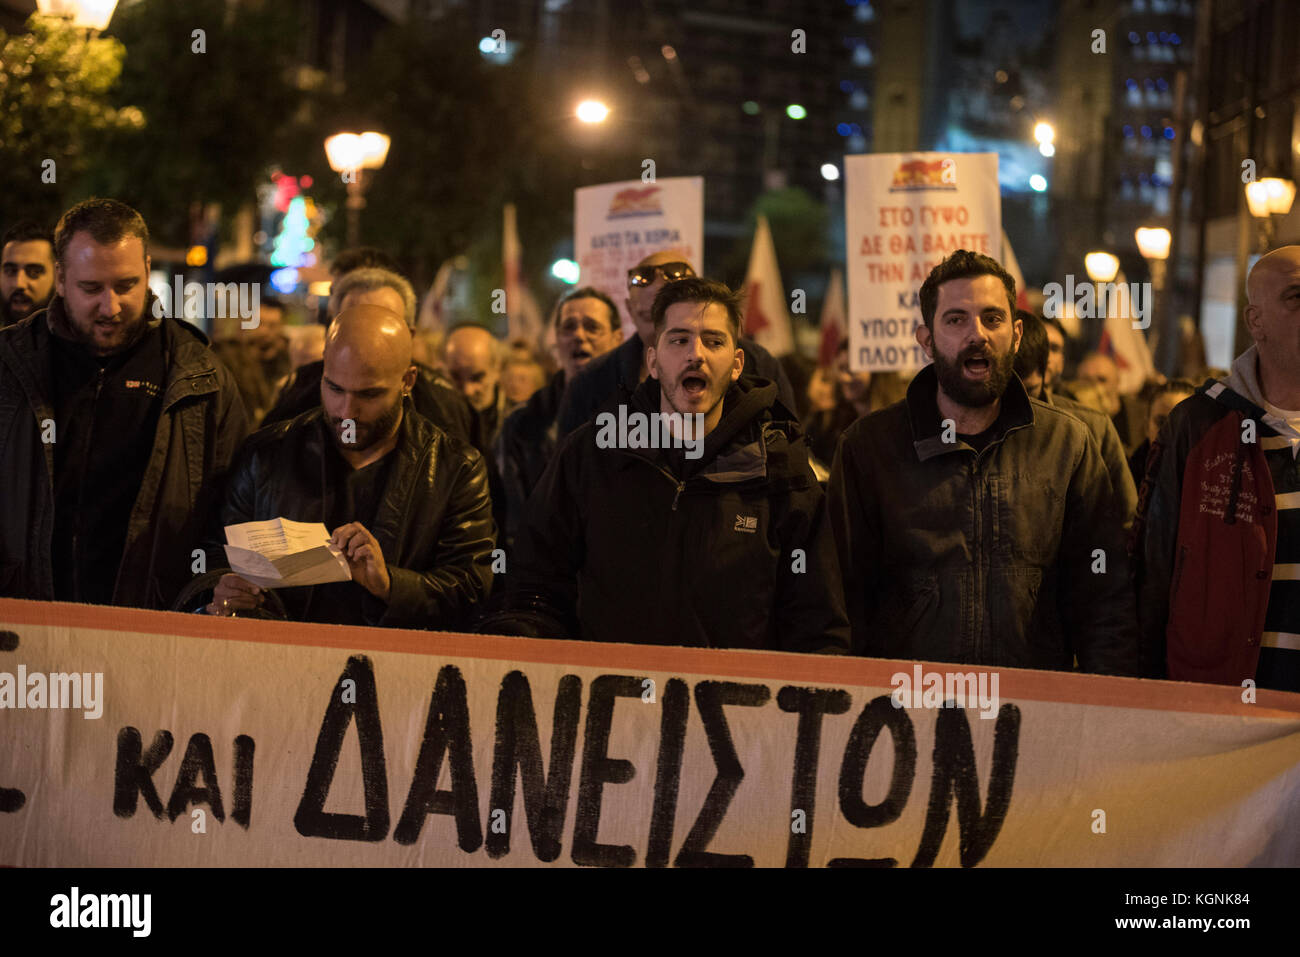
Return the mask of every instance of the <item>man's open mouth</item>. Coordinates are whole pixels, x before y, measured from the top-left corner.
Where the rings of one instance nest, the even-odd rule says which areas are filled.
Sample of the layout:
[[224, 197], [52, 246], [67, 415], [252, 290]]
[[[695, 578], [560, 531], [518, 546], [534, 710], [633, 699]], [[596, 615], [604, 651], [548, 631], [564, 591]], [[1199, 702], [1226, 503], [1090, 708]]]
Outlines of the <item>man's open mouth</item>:
[[973, 377], [982, 377], [987, 375], [991, 368], [991, 359], [987, 356], [975, 356], [966, 359], [963, 363], [963, 368], [965, 372]]
[[708, 380], [704, 375], [697, 373], [688, 373], [682, 376], [681, 381], [682, 390], [690, 397], [698, 397], [704, 394], [708, 388]]
[[572, 359], [586, 359], [592, 357], [589, 350], [579, 348], [581, 349], [575, 349], [571, 354]]

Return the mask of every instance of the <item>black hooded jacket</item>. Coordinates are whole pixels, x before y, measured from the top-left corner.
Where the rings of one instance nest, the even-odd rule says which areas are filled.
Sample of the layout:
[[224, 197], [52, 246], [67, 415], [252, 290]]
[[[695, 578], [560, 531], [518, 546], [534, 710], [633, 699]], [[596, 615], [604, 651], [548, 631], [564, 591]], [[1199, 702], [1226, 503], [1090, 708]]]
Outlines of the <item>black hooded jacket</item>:
[[[636, 643], [842, 653], [848, 650], [849, 636], [832, 534], [827, 524], [824, 494], [813, 475], [798, 425], [777, 401], [777, 387], [768, 380], [741, 380], [726, 393], [722, 420], [706, 438], [699, 458], [686, 458], [686, 450], [608, 448], [615, 428], [603, 415], [579, 428], [562, 442], [530, 500], [509, 573], [503, 611], [484, 623], [481, 630], [548, 637]], [[627, 412], [659, 412], [659, 383], [651, 377], [635, 391]]]

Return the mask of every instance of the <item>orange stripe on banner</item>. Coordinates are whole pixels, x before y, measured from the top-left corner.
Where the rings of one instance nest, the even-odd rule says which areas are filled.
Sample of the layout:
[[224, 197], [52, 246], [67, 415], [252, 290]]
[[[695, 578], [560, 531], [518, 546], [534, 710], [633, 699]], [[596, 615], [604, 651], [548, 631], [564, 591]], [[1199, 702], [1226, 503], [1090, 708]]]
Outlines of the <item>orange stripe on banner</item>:
[[[892, 676], [904, 671], [911, 678], [915, 661], [729, 649], [711, 649], [526, 638], [212, 617], [206, 615], [0, 598], [0, 625], [39, 625], [364, 651], [376, 651], [644, 672], [730, 676], [786, 683], [796, 682], [889, 688]], [[919, 662], [925, 672], [997, 671], [1001, 698], [1100, 706], [1293, 719], [1300, 715], [1300, 694], [1257, 690], [1257, 704], [1242, 703], [1241, 688], [1013, 668], [985, 668], [937, 662]]]

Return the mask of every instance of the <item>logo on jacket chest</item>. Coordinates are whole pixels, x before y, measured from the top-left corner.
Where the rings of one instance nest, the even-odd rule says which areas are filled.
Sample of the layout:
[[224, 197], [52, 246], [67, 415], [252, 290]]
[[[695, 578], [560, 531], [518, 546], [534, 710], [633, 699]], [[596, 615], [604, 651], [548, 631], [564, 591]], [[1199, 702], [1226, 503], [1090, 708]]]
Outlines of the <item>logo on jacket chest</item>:
[[734, 531], [739, 532], [752, 533], [756, 533], [758, 529], [758, 517], [736, 514], [735, 519]]
[[139, 391], [143, 392], [151, 398], [156, 397], [160, 392], [160, 387], [158, 384], [144, 380], [134, 379], [127, 379], [124, 383], [125, 390], [134, 391]]

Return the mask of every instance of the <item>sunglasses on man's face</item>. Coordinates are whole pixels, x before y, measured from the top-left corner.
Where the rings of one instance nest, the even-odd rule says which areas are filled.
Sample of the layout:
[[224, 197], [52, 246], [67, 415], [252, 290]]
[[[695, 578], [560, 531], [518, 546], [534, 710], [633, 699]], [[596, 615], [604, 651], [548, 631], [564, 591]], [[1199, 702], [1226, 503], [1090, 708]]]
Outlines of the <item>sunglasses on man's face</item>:
[[684, 262], [671, 262], [656, 265], [633, 268], [628, 271], [628, 281], [630, 286], [648, 286], [654, 282], [657, 274], [661, 274], [666, 282], [675, 282], [695, 275], [690, 265]]

